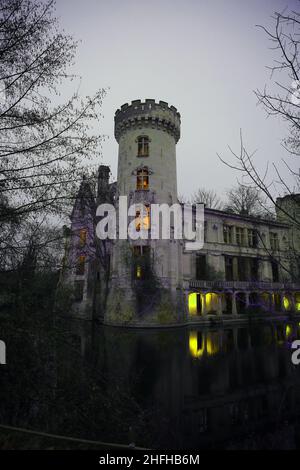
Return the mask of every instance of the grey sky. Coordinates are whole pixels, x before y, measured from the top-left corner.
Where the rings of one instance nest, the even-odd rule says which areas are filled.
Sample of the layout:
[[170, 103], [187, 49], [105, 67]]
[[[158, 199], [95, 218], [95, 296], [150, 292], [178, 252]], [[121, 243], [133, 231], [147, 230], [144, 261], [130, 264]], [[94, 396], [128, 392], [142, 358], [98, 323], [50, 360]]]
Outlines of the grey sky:
[[270, 45], [263, 31], [255, 27], [256, 24], [270, 25], [271, 15], [287, 6], [296, 6], [297, 1], [265, 0], [206, 0], [109, 0], [57, 0], [57, 13], [66, 32], [82, 40], [78, 50], [75, 69], [83, 78], [81, 86], [82, 93], [92, 94], [97, 88], [110, 87], [104, 102], [100, 133], [110, 135], [103, 147], [103, 162], [110, 165], [115, 177], [117, 165], [117, 144], [113, 135], [114, 113], [122, 104], [135, 99], [155, 98], [176, 106], [182, 117], [182, 135], [177, 147], [178, 192], [187, 195], [201, 186], [215, 189], [220, 193], [236, 182], [237, 175], [218, 160], [217, 152], [228, 157], [227, 144], [238, 150], [239, 143], [239, 129], [242, 128], [245, 141], [249, 150], [257, 149], [257, 165], [263, 168], [268, 160], [277, 162], [286, 155], [280, 144], [287, 131], [285, 125], [275, 117], [267, 119], [264, 110], [258, 106], [253, 90], [264, 86], [269, 80], [269, 72], [265, 67], [272, 64], [273, 52], [269, 49]]

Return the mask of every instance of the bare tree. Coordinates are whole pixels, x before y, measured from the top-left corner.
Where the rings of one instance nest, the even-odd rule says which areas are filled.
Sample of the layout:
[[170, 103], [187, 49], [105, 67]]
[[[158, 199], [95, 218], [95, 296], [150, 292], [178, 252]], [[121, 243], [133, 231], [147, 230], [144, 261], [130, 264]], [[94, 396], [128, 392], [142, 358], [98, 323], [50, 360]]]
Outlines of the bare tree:
[[[266, 87], [262, 90], [256, 90], [255, 94], [269, 116], [278, 116], [288, 125], [288, 136], [282, 144], [287, 156], [282, 161], [281, 168], [273, 162], [271, 166], [272, 172], [268, 163], [262, 174], [258, 169], [255, 160], [255, 152], [251, 153], [245, 147], [241, 132], [240, 139], [240, 150], [236, 152], [229, 148], [234, 161], [226, 161], [219, 156], [222, 162], [231, 168], [237, 170], [241, 175], [247, 177], [247, 182], [243, 179], [243, 183], [256, 188], [263, 193], [275, 208], [283, 213], [287, 221], [300, 228], [300, 218], [292, 211], [286, 210], [276, 200], [278, 195], [293, 195], [300, 190], [299, 158], [300, 152], [299, 144], [300, 132], [300, 67], [299, 56], [300, 34], [300, 13], [295, 11], [286, 11], [273, 14], [274, 26], [272, 30], [259, 26], [265, 32], [271, 43], [275, 56], [273, 65], [269, 67], [273, 81], [273, 87], [271, 91]], [[280, 81], [274, 77], [280, 77]]]
[[89, 174], [95, 169], [88, 160], [100, 154], [101, 136], [92, 134], [92, 124], [99, 118], [104, 90], [97, 91], [93, 97], [82, 98], [77, 90], [65, 101], [59, 97], [60, 86], [69, 84], [74, 77], [67, 72], [74, 60], [77, 44], [71, 37], [61, 32], [55, 14], [55, 2], [51, 0], [40, 1], [26, 0], [0, 0], [0, 223], [1, 227], [0, 242], [0, 250], [7, 249], [7, 233], [11, 233], [13, 226], [22, 221], [32, 213], [60, 213], [74, 196], [83, 173]]
[[227, 203], [224, 208], [224, 210], [235, 213], [243, 215], [253, 216], [260, 217], [270, 217], [271, 211], [267, 209], [265, 200], [262, 195], [262, 192], [256, 188], [239, 183], [237, 186], [227, 191]]
[[197, 191], [192, 194], [191, 198], [191, 202], [194, 203], [203, 203], [208, 208], [220, 210], [222, 209], [223, 205], [221, 200], [215, 191], [211, 189], [199, 188]]

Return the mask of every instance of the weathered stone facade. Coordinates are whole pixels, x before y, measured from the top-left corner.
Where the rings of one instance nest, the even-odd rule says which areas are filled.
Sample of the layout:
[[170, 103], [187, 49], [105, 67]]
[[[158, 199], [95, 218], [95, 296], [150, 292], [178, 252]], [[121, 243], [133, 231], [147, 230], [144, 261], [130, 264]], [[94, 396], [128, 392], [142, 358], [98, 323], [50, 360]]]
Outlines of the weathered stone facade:
[[[180, 115], [176, 108], [162, 101], [147, 100], [143, 102], [136, 100], [123, 106], [115, 113], [115, 136], [119, 146], [117, 183], [109, 184], [109, 168], [103, 165], [99, 167], [98, 188], [94, 198], [90, 196], [83, 202], [86, 191], [80, 190], [71, 218], [71, 229], [66, 251], [66, 263], [61, 279], [61, 285], [79, 286], [81, 280], [83, 296], [77, 295], [71, 310], [74, 315], [89, 318], [96, 318], [107, 324], [138, 326], [173, 325], [191, 322], [232, 321], [260, 314], [264, 315], [281, 313], [290, 314], [300, 311], [300, 293], [299, 276], [294, 277], [291, 259], [291, 239], [295, 240], [299, 254], [299, 234], [280, 213], [275, 221], [243, 216], [205, 208], [205, 241], [203, 249], [198, 252], [186, 252], [183, 240], [170, 239], [122, 240], [98, 240], [95, 234], [97, 221], [96, 206], [104, 202], [113, 204], [118, 214], [119, 196], [127, 196], [127, 206], [143, 203], [148, 208], [154, 203], [171, 205], [177, 202], [176, 144], [180, 137]], [[78, 270], [78, 258], [85, 256], [86, 269]], [[88, 232], [83, 246], [79, 230]], [[79, 210], [80, 204], [86, 205], [85, 211]], [[299, 208], [298, 198], [295, 206]]]

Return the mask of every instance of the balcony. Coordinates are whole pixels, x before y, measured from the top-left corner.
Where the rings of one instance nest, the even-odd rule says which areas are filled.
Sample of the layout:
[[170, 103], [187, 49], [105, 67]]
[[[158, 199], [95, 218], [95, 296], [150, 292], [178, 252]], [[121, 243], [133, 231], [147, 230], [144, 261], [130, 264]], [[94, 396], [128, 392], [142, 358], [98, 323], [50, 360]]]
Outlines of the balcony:
[[300, 290], [300, 284], [292, 283], [269, 282], [257, 281], [220, 281], [198, 280], [191, 280], [187, 282], [188, 284], [188, 288], [193, 289], [207, 289], [211, 290], [213, 289], [222, 290], [226, 289], [235, 290], [295, 290]]

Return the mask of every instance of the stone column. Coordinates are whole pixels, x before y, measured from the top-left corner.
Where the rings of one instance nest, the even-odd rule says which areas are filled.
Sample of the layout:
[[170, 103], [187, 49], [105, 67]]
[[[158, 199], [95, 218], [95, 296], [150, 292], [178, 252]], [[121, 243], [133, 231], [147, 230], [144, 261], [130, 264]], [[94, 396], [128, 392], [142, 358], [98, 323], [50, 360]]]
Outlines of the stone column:
[[232, 295], [232, 314], [235, 316], [237, 316], [236, 298], [236, 294], [234, 292]]
[[292, 291], [289, 295], [289, 296], [291, 311], [294, 312], [296, 311], [296, 308], [295, 295]]
[[233, 273], [233, 279], [234, 281], [238, 281], [239, 280], [238, 269], [238, 261], [237, 257], [233, 257], [232, 263]]
[[281, 293], [279, 293], [280, 299], [280, 307], [281, 311], [284, 311], [283, 299], [284, 295]]
[[219, 316], [222, 316], [222, 294], [217, 294], [218, 296], [217, 312], [218, 317]]
[[205, 293], [201, 293], [201, 307], [202, 305], [201, 311], [201, 315], [206, 316], [207, 314], [206, 302], [206, 298]]

